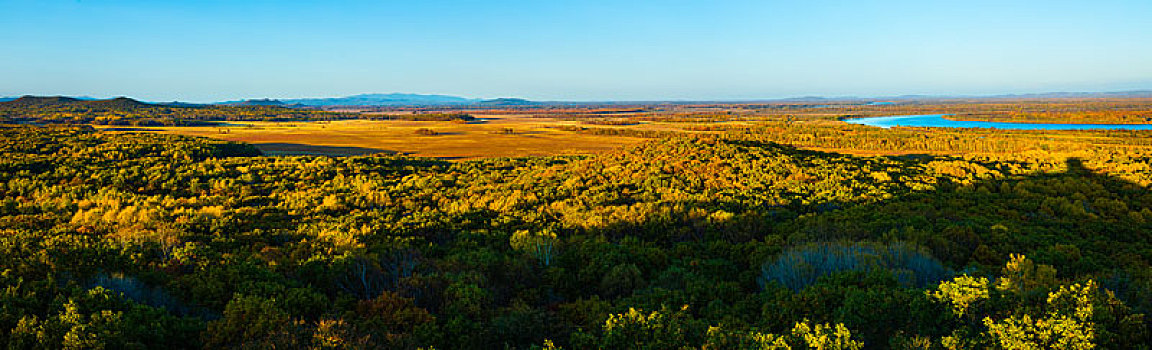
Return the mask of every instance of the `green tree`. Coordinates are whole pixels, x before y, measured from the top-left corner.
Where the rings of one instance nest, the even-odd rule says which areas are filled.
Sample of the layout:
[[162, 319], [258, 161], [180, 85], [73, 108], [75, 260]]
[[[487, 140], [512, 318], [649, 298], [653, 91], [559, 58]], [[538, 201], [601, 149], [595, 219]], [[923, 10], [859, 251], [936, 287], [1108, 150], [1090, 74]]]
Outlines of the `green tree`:
[[544, 229], [539, 231], [527, 230], [518, 230], [510, 237], [510, 244], [514, 249], [525, 252], [537, 259], [542, 266], [547, 267], [552, 264], [557, 236], [555, 232], [550, 229]]

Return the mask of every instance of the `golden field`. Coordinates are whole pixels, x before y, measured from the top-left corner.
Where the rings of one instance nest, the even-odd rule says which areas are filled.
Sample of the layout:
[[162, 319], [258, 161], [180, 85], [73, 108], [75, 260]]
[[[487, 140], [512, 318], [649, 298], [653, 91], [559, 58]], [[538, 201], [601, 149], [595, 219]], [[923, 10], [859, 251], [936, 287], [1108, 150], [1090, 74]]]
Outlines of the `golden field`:
[[[462, 160], [484, 158], [584, 154], [596, 153], [644, 141], [640, 138], [615, 136], [591, 135], [556, 129], [564, 125], [578, 125], [578, 122], [520, 116], [492, 116], [476, 115], [484, 120], [463, 123], [440, 121], [349, 120], [314, 122], [237, 122], [224, 126], [160, 127], [127, 127], [96, 126], [111, 132], [154, 132], [198, 136], [251, 143], [269, 155], [323, 155], [340, 156], [379, 153], [401, 153], [415, 156]], [[437, 135], [420, 135], [416, 130], [431, 129]], [[655, 125], [636, 125], [648, 129], [662, 129]]]

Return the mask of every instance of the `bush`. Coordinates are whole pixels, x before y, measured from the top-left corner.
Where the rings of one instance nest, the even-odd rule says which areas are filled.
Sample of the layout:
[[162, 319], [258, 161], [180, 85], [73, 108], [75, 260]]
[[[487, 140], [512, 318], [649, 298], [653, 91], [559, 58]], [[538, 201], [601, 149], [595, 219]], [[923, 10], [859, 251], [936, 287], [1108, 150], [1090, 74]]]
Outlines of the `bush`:
[[951, 276], [952, 272], [929, 254], [905, 243], [881, 244], [853, 243], [822, 243], [799, 247], [783, 253], [775, 260], [761, 266], [761, 275], [758, 281], [762, 288], [766, 283], [775, 282], [793, 290], [798, 291], [816, 282], [819, 277], [845, 271], [863, 271], [884, 270], [892, 273], [902, 284], [923, 287], [933, 285]]
[[100, 287], [114, 293], [120, 293], [122, 297], [137, 303], [167, 310], [178, 315], [204, 314], [204, 310], [199, 310], [184, 304], [159, 287], [149, 285], [133, 277], [124, 275], [120, 273], [100, 273], [93, 277], [89, 284], [90, 288]]

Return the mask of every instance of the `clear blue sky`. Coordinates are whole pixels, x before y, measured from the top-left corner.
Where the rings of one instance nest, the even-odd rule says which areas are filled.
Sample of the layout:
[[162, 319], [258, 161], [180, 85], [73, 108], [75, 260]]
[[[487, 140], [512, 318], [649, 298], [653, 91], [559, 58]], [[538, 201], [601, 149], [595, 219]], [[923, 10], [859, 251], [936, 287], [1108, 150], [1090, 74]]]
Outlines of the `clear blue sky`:
[[243, 98], [327, 97], [372, 92], [436, 93], [488, 98], [509, 96], [545, 100], [745, 99], [817, 95], [965, 94], [1152, 89], [1152, 0], [1009, 1], [770, 1], [591, 0], [453, 1], [429, 0], [396, 1], [90, 0], [0, 0], [0, 96], [31, 94], [110, 96], [125, 95], [153, 101], [212, 101]]

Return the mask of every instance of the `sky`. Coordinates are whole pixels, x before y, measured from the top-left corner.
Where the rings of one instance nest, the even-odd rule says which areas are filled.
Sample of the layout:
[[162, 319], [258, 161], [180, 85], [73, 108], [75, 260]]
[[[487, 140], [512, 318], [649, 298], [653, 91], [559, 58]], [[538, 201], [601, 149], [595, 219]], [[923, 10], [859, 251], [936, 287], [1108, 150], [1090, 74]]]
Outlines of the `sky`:
[[252, 98], [326, 97], [395, 92], [455, 95], [478, 98], [517, 97], [538, 100], [735, 100], [813, 96], [968, 95], [1062, 91], [1115, 91], [1152, 89], [1152, 0], [845, 1], [601, 0], [372, 1], [220, 0], [0, 0], [0, 96], [61, 95], [101, 97], [128, 96], [150, 101], [206, 102]]

